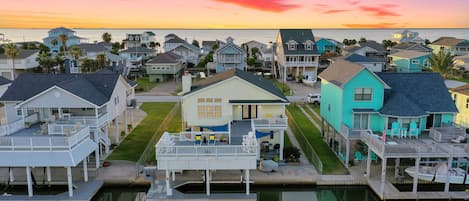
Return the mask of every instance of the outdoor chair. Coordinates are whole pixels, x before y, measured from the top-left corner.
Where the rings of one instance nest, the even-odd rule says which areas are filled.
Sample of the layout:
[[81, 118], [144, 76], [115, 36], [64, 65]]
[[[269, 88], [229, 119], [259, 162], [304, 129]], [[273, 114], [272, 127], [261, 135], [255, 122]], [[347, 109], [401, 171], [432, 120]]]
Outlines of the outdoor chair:
[[465, 137], [463, 136], [458, 136], [457, 138], [451, 139], [451, 142], [456, 143], [462, 143], [465, 139]]
[[390, 135], [392, 138], [395, 137], [399, 137], [400, 135], [400, 130], [398, 122], [394, 122], [393, 121], [391, 130]]
[[361, 152], [360, 151], [356, 151], [354, 155], [355, 155], [355, 159], [356, 161], [360, 161], [364, 160], [364, 158]]
[[418, 134], [419, 130], [418, 130], [416, 122], [412, 122], [411, 121], [409, 130], [408, 135], [410, 138], [415, 137], [416, 139], [418, 138]]
[[215, 145], [215, 135], [214, 134], [210, 134], [209, 137], [209, 145]]
[[201, 145], [202, 137], [201, 135], [196, 135], [195, 138], [195, 144], [197, 145]]

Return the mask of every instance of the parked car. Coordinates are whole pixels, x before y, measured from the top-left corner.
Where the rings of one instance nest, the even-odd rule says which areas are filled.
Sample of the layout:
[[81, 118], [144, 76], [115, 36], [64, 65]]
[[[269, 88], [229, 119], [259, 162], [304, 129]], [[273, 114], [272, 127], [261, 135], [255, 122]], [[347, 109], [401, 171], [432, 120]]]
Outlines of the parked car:
[[319, 104], [320, 104], [320, 99], [321, 95], [316, 93], [310, 93], [312, 94], [308, 94], [307, 99], [308, 103]]

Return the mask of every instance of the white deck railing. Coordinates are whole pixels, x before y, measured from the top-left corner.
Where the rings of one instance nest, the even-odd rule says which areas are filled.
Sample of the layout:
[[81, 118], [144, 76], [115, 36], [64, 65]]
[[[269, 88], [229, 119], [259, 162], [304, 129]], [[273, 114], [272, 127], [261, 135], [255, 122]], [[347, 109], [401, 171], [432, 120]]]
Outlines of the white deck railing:
[[72, 149], [74, 147], [90, 137], [89, 127], [83, 127], [75, 133], [74, 133], [69, 136], [48, 136], [50, 135], [42, 136], [8, 136], [0, 137], [0, 152], [3, 151], [64, 151]]
[[58, 120], [53, 123], [57, 124], [70, 125], [74, 125], [78, 123], [82, 125], [84, 125], [92, 127], [98, 127], [104, 124], [108, 121], [108, 113], [103, 113], [105, 114], [101, 114], [97, 119], [95, 116], [71, 116], [70, 119], [66, 120]]
[[[423, 141], [415, 140], [408, 139], [403, 139], [399, 142], [395, 141], [391, 138], [386, 140], [386, 142], [383, 141], [381, 136], [375, 135], [370, 131], [362, 131], [360, 135], [362, 140], [374, 151], [379, 155], [385, 157], [405, 158], [406, 157], [451, 157], [449, 156], [458, 157], [469, 157], [469, 144], [461, 144], [441, 143], [435, 142], [437, 141], [423, 143]], [[406, 140], [403, 143], [402, 140]]]
[[252, 125], [257, 129], [263, 129], [282, 128], [287, 128], [288, 124], [288, 118], [286, 117], [282, 118], [278, 118], [260, 119], [252, 119]]
[[215, 135], [216, 137], [216, 138], [220, 139], [220, 137], [227, 138], [229, 137], [229, 132], [183, 132], [179, 133], [167, 133], [170, 135], [175, 137], [176, 139], [177, 137], [179, 141], [195, 141], [195, 136], [198, 135], [204, 136], [208, 139], [209, 136], [211, 135]]
[[20, 130], [25, 128], [25, 122], [28, 122], [30, 125], [38, 122], [38, 114], [36, 113], [32, 114], [32, 115], [25, 117], [24, 122], [23, 119], [20, 119], [14, 122], [4, 125], [0, 126], [0, 136], [6, 136], [14, 133]]

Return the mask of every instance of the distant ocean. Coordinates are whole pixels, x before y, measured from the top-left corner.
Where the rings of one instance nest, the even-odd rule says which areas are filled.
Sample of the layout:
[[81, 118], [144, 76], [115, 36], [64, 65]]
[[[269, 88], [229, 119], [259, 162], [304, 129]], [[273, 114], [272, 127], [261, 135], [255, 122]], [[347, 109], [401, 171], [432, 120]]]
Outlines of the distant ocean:
[[[126, 33], [141, 33], [144, 31], [153, 31], [156, 35], [157, 41], [162, 43], [164, 36], [170, 33], [174, 33], [184, 39], [191, 41], [195, 39], [200, 42], [203, 40], [213, 40], [218, 39], [223, 41], [229, 36], [233, 37], [236, 43], [242, 43], [252, 40], [256, 40], [260, 42], [267, 43], [271, 41], [275, 41], [278, 30], [269, 30], [265, 29], [259, 30], [243, 30], [238, 29], [234, 30], [220, 29], [221, 30], [214, 29], [202, 30], [180, 29], [175, 30], [173, 29], [74, 29], [78, 36], [86, 38], [88, 42], [100, 41], [103, 33], [108, 32], [112, 34], [113, 41], [122, 41], [125, 37]], [[345, 38], [354, 39], [358, 39], [362, 37], [372, 40], [380, 41], [391, 38], [392, 33], [403, 29], [313, 29], [314, 35], [318, 37], [326, 37], [341, 41]], [[5, 35], [5, 38], [16, 42], [33, 41], [38, 41], [42, 42], [42, 38], [47, 36], [48, 29], [0, 29], [0, 33]], [[448, 36], [469, 39], [469, 29], [410, 29], [410, 30], [419, 32], [419, 36], [425, 39], [434, 40], [441, 36]]]

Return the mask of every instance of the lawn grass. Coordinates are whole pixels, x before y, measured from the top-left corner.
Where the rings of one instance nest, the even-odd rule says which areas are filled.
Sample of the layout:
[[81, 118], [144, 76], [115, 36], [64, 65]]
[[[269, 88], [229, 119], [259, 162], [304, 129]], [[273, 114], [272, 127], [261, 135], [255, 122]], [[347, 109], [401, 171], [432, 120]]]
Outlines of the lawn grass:
[[140, 108], [148, 114], [141, 122], [115, 149], [107, 159], [110, 160], [119, 160], [138, 161], [138, 160], [145, 149], [148, 143], [155, 133], [155, 132], [171, 110], [174, 107], [175, 103], [144, 103]]
[[151, 82], [149, 81], [149, 77], [139, 77], [141, 78], [137, 78], [137, 85], [138, 83], [137, 88], [139, 89], [141, 89], [144, 90], [140, 92], [146, 92], [150, 90], [156, 86], [158, 84], [155, 82]]
[[288, 85], [278, 81], [279, 80], [273, 79], [272, 80], [283, 93], [286, 96], [291, 96], [293, 95], [293, 91], [290, 89]]
[[[174, 116], [170, 120], [168, 124], [161, 128], [161, 132], [157, 133], [156, 134], [156, 140], [157, 142], [164, 132], [175, 133], [181, 132], [182, 130], [182, 122], [181, 111], [181, 107], [179, 106], [175, 112]], [[156, 163], [156, 156], [155, 149], [154, 145], [152, 145], [150, 155], [146, 160], [145, 162], [146, 164], [155, 165]]]
[[[309, 142], [313, 148], [323, 165], [323, 174], [345, 174], [349, 173], [337, 157], [323, 140], [320, 131], [315, 127], [297, 105], [292, 104], [286, 107], [292, 116], [298, 127], [304, 134], [306, 138]], [[293, 128], [296, 126], [292, 126], [292, 132], [301, 132]]]
[[284, 134], [285, 138], [284, 136], [284, 147], [287, 148], [293, 147], [293, 146], [289, 137], [289, 136], [285, 130]]
[[305, 105], [304, 105], [302, 106], [301, 106], [306, 112], [316, 123], [320, 125], [321, 124], [321, 120], [316, 116], [315, 116], [311, 110]]

